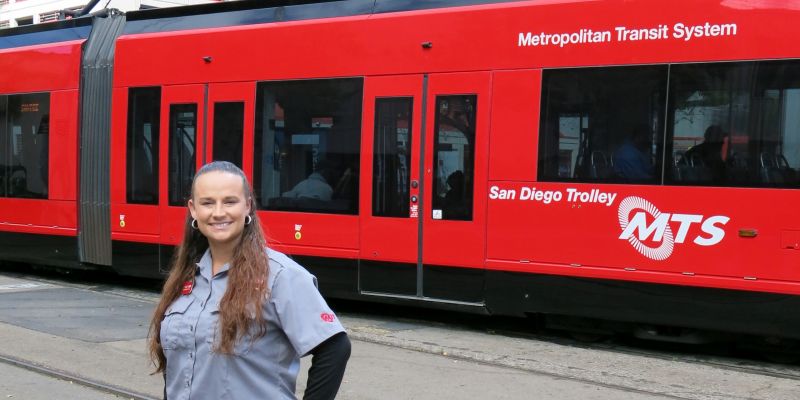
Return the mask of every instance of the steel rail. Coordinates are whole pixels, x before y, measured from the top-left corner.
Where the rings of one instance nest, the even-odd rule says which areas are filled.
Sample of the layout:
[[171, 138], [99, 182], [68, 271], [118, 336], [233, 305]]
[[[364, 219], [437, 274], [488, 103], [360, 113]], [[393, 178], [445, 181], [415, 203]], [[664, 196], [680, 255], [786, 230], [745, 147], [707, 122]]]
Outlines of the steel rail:
[[101, 382], [64, 371], [29, 362], [21, 359], [3, 354], [0, 354], [0, 362], [47, 376], [75, 383], [90, 388], [132, 400], [159, 400], [159, 399], [137, 392], [132, 391], [113, 385]]

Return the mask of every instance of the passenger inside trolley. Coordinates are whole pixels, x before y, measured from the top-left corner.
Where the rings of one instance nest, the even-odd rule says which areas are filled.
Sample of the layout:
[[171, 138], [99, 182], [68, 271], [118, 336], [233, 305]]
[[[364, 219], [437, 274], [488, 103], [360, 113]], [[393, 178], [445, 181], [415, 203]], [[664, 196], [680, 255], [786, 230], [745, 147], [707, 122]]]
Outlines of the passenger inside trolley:
[[704, 141], [688, 149], [683, 156], [688, 164], [695, 173], [697, 178], [704, 178], [698, 180], [709, 180], [715, 182], [724, 182], [726, 179], [726, 165], [729, 136], [719, 125], [714, 124], [709, 126], [705, 131], [704, 136]]
[[466, 219], [468, 212], [468, 208], [465, 195], [464, 174], [461, 170], [457, 170], [450, 174], [447, 179], [448, 190], [444, 197], [443, 212], [443, 217], [449, 219]]
[[649, 140], [652, 135], [650, 128], [645, 124], [639, 124], [631, 130], [623, 137], [622, 142], [613, 154], [613, 169], [616, 176], [628, 182], [638, 182], [651, 180], [654, 175], [654, 168], [652, 160], [647, 149], [649, 144]]
[[317, 170], [312, 172], [308, 177], [297, 184], [290, 190], [282, 194], [282, 197], [291, 198], [309, 198], [324, 201], [331, 201], [333, 190], [329, 183], [331, 172], [330, 168], [325, 161], [320, 161]]

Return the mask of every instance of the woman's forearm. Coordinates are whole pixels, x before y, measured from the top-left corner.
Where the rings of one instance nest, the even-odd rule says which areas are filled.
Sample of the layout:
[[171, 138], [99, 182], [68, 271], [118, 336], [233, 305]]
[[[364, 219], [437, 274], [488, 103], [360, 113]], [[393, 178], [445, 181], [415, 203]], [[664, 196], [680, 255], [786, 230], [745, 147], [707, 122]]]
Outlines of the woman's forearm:
[[329, 338], [320, 344], [311, 351], [312, 357], [312, 364], [309, 370], [307, 385], [303, 399], [306, 400], [329, 400], [334, 399], [340, 386], [351, 351], [351, 345], [346, 333], [342, 332]]

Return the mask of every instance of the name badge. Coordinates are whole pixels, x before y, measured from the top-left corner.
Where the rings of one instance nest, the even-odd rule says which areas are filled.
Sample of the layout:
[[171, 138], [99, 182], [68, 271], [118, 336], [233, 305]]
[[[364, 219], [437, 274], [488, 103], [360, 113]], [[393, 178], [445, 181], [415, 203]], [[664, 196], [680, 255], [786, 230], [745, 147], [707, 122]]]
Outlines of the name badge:
[[182, 295], [187, 295], [191, 293], [193, 289], [194, 282], [192, 281], [187, 281], [183, 283], [182, 290]]

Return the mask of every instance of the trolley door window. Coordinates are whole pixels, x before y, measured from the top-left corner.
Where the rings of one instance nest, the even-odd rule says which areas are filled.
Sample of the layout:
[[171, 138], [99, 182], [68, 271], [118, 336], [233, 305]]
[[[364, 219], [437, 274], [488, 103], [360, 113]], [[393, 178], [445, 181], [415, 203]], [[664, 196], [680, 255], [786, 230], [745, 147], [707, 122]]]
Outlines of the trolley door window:
[[261, 209], [286, 211], [348, 214], [358, 214], [358, 180], [363, 89], [363, 80], [359, 78], [335, 79], [269, 82], [262, 82], [257, 85], [256, 122], [254, 145], [254, 188]]
[[4, 96], [0, 96], [0, 122], [3, 126], [0, 130], [0, 137], [3, 143], [2, 148], [2, 194], [7, 197], [30, 198], [47, 198], [48, 194], [49, 153], [49, 127], [50, 93], [33, 93]]
[[539, 179], [549, 181], [604, 182], [627, 183], [660, 183], [661, 173], [667, 70], [667, 66], [637, 66], [633, 67], [595, 68], [544, 71], [540, 136]]
[[213, 146], [213, 160], [218, 161], [228, 161], [236, 165], [240, 168], [242, 167], [243, 132], [244, 114], [244, 102], [221, 102], [214, 105]]
[[133, 204], [158, 204], [158, 177], [159, 170], [158, 166], [160, 119], [161, 87], [148, 87], [146, 88], [129, 88], [128, 103], [127, 152], [126, 175], [126, 194], [127, 202]]
[[412, 98], [386, 98], [376, 100], [375, 113], [373, 174], [373, 198], [372, 211], [374, 216], [391, 217], [409, 217], [411, 152], [412, 144]]
[[674, 65], [670, 77], [670, 120], [671, 148], [669, 152], [671, 169], [666, 183], [685, 185], [769, 187], [798, 187], [800, 164], [800, 61], [766, 61], [756, 62]]
[[196, 168], [197, 111], [197, 104], [174, 104], [170, 106], [169, 153], [169, 174], [168, 178], [169, 188], [169, 206], [181, 206], [186, 204], [190, 195], [191, 185]]
[[436, 113], [434, 131], [434, 189], [432, 193], [432, 218], [450, 220], [472, 220], [475, 143], [475, 128], [477, 95], [457, 95], [453, 96], [436, 96]]

